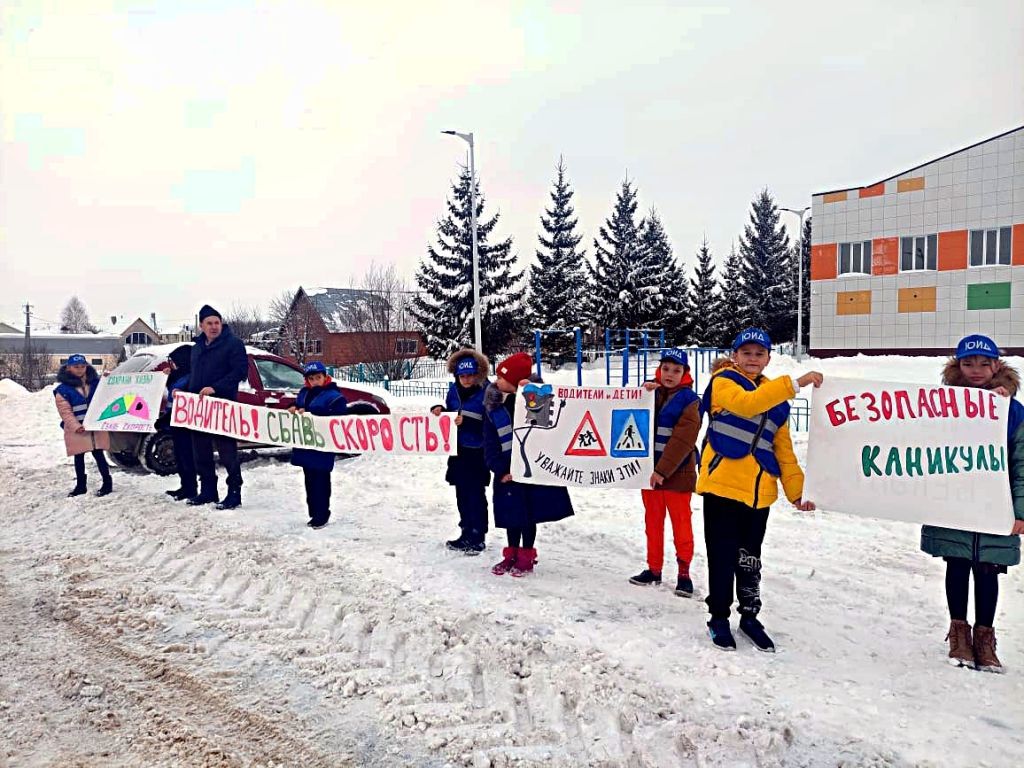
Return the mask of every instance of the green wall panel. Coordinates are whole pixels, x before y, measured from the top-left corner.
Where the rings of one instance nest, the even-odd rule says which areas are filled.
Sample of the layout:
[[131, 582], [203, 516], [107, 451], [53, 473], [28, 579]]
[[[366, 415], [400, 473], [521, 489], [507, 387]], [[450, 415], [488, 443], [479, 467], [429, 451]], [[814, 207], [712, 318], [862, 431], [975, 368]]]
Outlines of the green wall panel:
[[988, 283], [972, 284], [967, 286], [967, 310], [1007, 309], [1011, 308], [1011, 282], [999, 282], [997, 283]]

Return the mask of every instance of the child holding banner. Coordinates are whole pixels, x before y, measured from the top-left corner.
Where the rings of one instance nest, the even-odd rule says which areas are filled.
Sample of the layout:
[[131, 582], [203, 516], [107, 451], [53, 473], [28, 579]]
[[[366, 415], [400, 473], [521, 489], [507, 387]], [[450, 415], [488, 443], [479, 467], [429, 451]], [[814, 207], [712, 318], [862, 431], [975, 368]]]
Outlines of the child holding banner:
[[516, 394], [519, 386], [527, 382], [533, 362], [527, 353], [517, 353], [501, 362], [496, 368], [497, 378], [485, 391], [484, 453], [487, 467], [494, 474], [493, 499], [495, 526], [506, 529], [508, 544], [503, 550], [503, 559], [492, 568], [494, 575], [524, 576], [532, 572], [537, 559], [535, 542], [538, 524], [560, 520], [575, 514], [566, 487], [523, 484], [513, 481], [511, 473], [511, 459], [514, 440], [513, 427]]
[[[951, 664], [992, 672], [1004, 672], [996, 653], [996, 640], [993, 626], [998, 596], [998, 575], [1020, 562], [1020, 534], [1024, 534], [1024, 405], [1014, 399], [1020, 384], [1019, 373], [1001, 360], [998, 347], [991, 338], [975, 334], [961, 340], [942, 371], [942, 382], [947, 385], [987, 389], [1011, 398], [1008, 423], [1009, 477], [1016, 521], [1010, 535], [995, 535], [925, 525], [922, 529], [921, 549], [932, 556], [943, 557], [946, 562], [945, 591], [951, 622], [947, 637], [949, 644], [948, 659]], [[970, 578], [974, 574], [975, 624], [973, 628], [966, 622]]]
[[488, 528], [488, 513], [486, 491], [491, 476], [484, 459], [483, 442], [484, 408], [484, 392], [488, 382], [489, 364], [486, 357], [470, 348], [457, 350], [447, 361], [448, 371], [456, 378], [449, 386], [445, 405], [437, 405], [431, 409], [435, 416], [445, 411], [456, 412], [455, 422], [457, 429], [457, 455], [449, 457], [445, 480], [455, 488], [461, 533], [458, 538], [446, 542], [447, 548], [469, 555], [477, 555], [485, 549], [485, 538]]
[[[291, 463], [303, 468], [309, 520], [307, 526], [317, 530], [326, 526], [330, 517], [331, 475], [335, 462], [336, 453], [308, 449], [294, 448], [292, 452]], [[305, 386], [298, 394], [295, 405], [288, 409], [292, 413], [309, 413], [316, 416], [343, 416], [348, 412], [347, 401], [327, 372], [326, 368], [321, 361], [312, 361], [304, 367]]]
[[735, 584], [741, 618], [739, 628], [760, 651], [775, 652], [774, 644], [757, 618], [760, 608], [761, 552], [770, 506], [777, 498], [780, 478], [787, 497], [801, 510], [814, 510], [814, 504], [802, 500], [804, 476], [793, 450], [788, 426], [789, 400], [807, 384], [821, 385], [822, 374], [810, 371], [795, 381], [789, 375], [772, 380], [762, 374], [770, 359], [771, 341], [764, 329], [752, 328], [742, 331], [734, 340], [732, 356], [715, 361], [703, 399], [704, 410], [709, 414], [709, 424], [703, 448], [697, 490], [704, 498], [705, 537], [709, 572], [709, 594], [706, 600], [711, 617], [707, 624], [712, 642], [725, 651], [737, 648], [728, 622]]
[[689, 570], [694, 551], [691, 515], [691, 497], [696, 485], [697, 441], [701, 423], [700, 400], [693, 391], [687, 353], [683, 350], [674, 348], [663, 351], [657, 373], [657, 381], [644, 383], [645, 388], [655, 391], [655, 434], [654, 447], [655, 469], [650, 482], [651, 488], [641, 491], [645, 512], [645, 529], [647, 541], [647, 569], [628, 580], [635, 585], [660, 584], [664, 557], [664, 531], [666, 511], [671, 522], [678, 573], [675, 595], [691, 598], [694, 590]]
[[112, 481], [108, 465], [103, 451], [110, 448], [109, 434], [104, 431], [85, 431], [83, 423], [100, 377], [82, 354], [72, 354], [58, 371], [58, 384], [54, 390], [56, 408], [61, 418], [67, 455], [74, 457], [76, 484], [68, 496], [72, 497], [85, 494], [87, 490], [84, 453], [91, 452], [102, 479], [102, 485], [95, 495], [104, 496], [112, 493]]

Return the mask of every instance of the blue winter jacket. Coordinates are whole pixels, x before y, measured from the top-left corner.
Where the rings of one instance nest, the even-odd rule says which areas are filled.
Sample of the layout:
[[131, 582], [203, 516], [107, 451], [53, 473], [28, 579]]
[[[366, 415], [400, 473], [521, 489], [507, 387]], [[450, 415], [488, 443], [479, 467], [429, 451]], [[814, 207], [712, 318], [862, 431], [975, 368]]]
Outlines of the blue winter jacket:
[[205, 335], [201, 334], [195, 338], [191, 353], [190, 367], [191, 371], [188, 384], [188, 391], [198, 393], [207, 386], [212, 387], [216, 397], [231, 400], [237, 399], [239, 383], [248, 378], [248, 359], [243, 342], [233, 335], [229, 325], [225, 324], [220, 335], [209, 344]]
[[457, 443], [459, 448], [479, 449], [483, 447], [484, 397], [485, 388], [479, 386], [466, 390], [453, 381], [449, 386], [445, 406], [446, 411], [460, 413], [463, 418], [462, 423], [457, 429]]
[[[322, 387], [304, 387], [297, 396], [295, 406], [317, 416], [344, 416], [348, 413], [347, 401], [335, 382], [330, 381]], [[334, 466], [336, 453], [296, 448], [292, 450], [291, 463], [304, 468], [331, 472]]]
[[167, 390], [167, 395], [166, 412], [170, 413], [173, 409], [174, 393], [179, 390], [188, 392], [189, 373], [180, 374], [172, 371], [168, 379]]
[[[66, 365], [60, 368], [57, 377], [59, 383], [54, 389], [54, 396], [60, 395], [68, 402], [79, 422], [84, 423], [86, 413], [94, 395], [100, 377], [93, 366], [87, 366], [85, 377], [90, 392], [86, 398], [77, 388], [81, 383], [80, 379], [67, 372]], [[64, 429], [64, 423], [60, 421], [60, 428]]]
[[502, 393], [494, 384], [490, 384], [485, 393], [484, 453], [487, 466], [494, 474], [493, 485], [494, 526], [501, 528], [512, 528], [564, 519], [575, 514], [567, 488], [560, 486], [531, 485], [512, 481], [504, 483], [500, 480], [510, 472], [512, 451], [520, 449], [518, 438], [513, 429], [513, 419], [515, 396]]

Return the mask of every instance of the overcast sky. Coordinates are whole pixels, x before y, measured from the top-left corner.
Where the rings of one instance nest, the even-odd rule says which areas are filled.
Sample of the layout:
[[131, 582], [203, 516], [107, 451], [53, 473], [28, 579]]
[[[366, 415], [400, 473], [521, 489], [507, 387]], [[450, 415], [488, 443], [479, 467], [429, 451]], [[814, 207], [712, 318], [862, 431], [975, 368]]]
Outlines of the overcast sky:
[[113, 314], [158, 315], [162, 324], [188, 319], [204, 301], [226, 310], [234, 303], [263, 304], [287, 287], [348, 284], [372, 260], [393, 264], [412, 278], [466, 151], [444, 128], [476, 132], [478, 169], [490, 212], [500, 211], [499, 235], [511, 235], [523, 265], [534, 258], [538, 223], [558, 157], [564, 154], [588, 251], [626, 173], [639, 187], [641, 206], [658, 208], [678, 256], [688, 265], [704, 233], [720, 257], [742, 230], [751, 198], [767, 184], [782, 205], [802, 208], [816, 191], [866, 184], [1024, 123], [1024, 4], [1019, 0], [952, 2], [769, 3], [469, 2], [167, 2], [7, 0], [0, 5], [0, 319], [22, 326], [21, 304], [30, 300], [40, 321], [55, 320], [69, 295], [78, 293], [96, 321]]

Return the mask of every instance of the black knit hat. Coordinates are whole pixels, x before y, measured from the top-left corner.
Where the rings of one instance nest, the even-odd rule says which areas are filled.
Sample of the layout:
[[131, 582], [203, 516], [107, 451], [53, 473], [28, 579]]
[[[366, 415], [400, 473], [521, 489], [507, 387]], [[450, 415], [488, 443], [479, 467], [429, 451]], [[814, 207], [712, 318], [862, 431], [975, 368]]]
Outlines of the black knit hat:
[[208, 317], [215, 316], [219, 319], [223, 320], [221, 314], [210, 305], [204, 305], [199, 312], [199, 322], [201, 323]]

